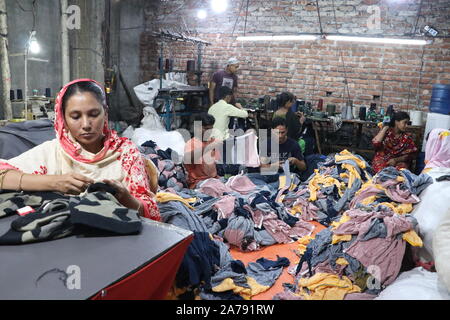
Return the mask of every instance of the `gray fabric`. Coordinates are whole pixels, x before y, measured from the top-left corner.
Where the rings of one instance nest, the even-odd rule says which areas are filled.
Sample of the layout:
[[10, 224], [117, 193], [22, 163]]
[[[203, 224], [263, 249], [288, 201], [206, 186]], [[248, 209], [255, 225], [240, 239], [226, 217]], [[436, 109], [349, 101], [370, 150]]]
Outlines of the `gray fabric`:
[[362, 183], [361, 179], [356, 179], [353, 184], [352, 187], [347, 189], [342, 196], [335, 205], [334, 208], [337, 212], [341, 212], [344, 208], [348, 208], [348, 206], [346, 206], [351, 200], [354, 196], [357, 191], [361, 188], [362, 184]]
[[7, 160], [15, 157], [31, 149], [44, 142], [55, 139], [56, 137], [52, 121], [48, 119], [43, 119], [39, 120], [27, 121], [16, 123], [10, 123], [5, 126], [0, 128], [0, 159], [5, 159]]
[[259, 263], [252, 262], [248, 264], [247, 269], [247, 274], [250, 278], [251, 277], [257, 281], [260, 285], [271, 287], [279, 277], [282, 273], [283, 267], [276, 268], [272, 270], [267, 270], [262, 267]]
[[229, 247], [224, 243], [222, 241], [214, 240], [213, 240], [219, 249], [220, 255], [220, 268], [221, 268], [229, 264], [233, 259], [229, 251]]
[[311, 247], [312, 249], [312, 257], [311, 261], [313, 266], [319, 263], [324, 261], [326, 259], [327, 255], [322, 255], [320, 254], [324, 253], [327, 248], [331, 243], [332, 239], [332, 233], [330, 229], [331, 228], [328, 228], [323, 230], [316, 235], [315, 239], [308, 244], [308, 248]]
[[221, 282], [227, 278], [229, 278], [233, 279], [234, 284], [238, 286], [246, 288], [250, 288], [250, 287], [247, 282], [246, 274], [244, 273], [237, 273], [233, 271], [231, 265], [231, 261], [226, 264], [226, 265], [222, 266], [220, 270], [211, 278], [211, 287], [213, 288], [221, 284]]
[[175, 226], [183, 228], [187, 230], [201, 232], [208, 232], [208, 229], [203, 220], [192, 211], [179, 201], [170, 201], [166, 203], [159, 203], [158, 206], [160, 211], [160, 215], [163, 222], [175, 225]]
[[269, 246], [277, 243], [277, 242], [266, 230], [256, 231], [257, 238], [262, 246]]
[[387, 234], [387, 228], [382, 219], [376, 218], [371, 221], [371, 224], [368, 230], [361, 238], [362, 241], [366, 241], [375, 238], [386, 238]]

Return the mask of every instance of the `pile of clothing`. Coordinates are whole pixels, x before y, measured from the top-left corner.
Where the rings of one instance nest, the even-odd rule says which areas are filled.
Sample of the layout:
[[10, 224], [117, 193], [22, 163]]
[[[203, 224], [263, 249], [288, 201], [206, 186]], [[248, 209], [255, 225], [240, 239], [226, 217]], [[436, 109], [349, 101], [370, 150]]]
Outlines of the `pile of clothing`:
[[201, 182], [195, 190], [184, 189], [180, 192], [170, 188], [156, 194], [156, 198], [160, 212], [162, 221], [194, 232], [194, 238], [185, 256], [177, 276], [176, 285], [178, 289], [176, 296], [180, 298], [192, 297], [192, 291], [201, 297], [211, 299], [219, 293], [218, 297], [223, 297], [224, 291], [230, 299], [230, 292], [246, 299], [271, 287], [280, 274], [286, 261], [282, 260], [282, 265], [265, 269], [259, 262], [252, 262], [246, 267], [239, 261], [234, 261], [229, 253], [229, 247], [234, 246], [243, 251], [251, 251], [258, 250], [262, 247], [279, 243], [290, 243], [313, 232], [314, 226], [293, 216], [280, 204], [275, 201], [277, 190], [273, 191], [266, 186], [255, 186], [246, 175], [236, 175], [227, 180], [209, 179]]
[[144, 143], [139, 147], [138, 147], [143, 157], [152, 161], [158, 170], [159, 171], [158, 184], [162, 189], [171, 188], [179, 191], [187, 187], [187, 175], [180, 161], [179, 156], [176, 152], [169, 148], [165, 150], [165, 151], [158, 147], [156, 143], [150, 140]]
[[[285, 292], [276, 295], [274, 299], [372, 299], [397, 278], [404, 258], [406, 245], [421, 247], [422, 241], [416, 232], [417, 220], [410, 214], [414, 204], [419, 202], [418, 195], [433, 182], [432, 178], [425, 174], [417, 176], [406, 170], [398, 170], [389, 166], [361, 185], [360, 179], [355, 171], [350, 175], [346, 189], [340, 192], [342, 200], [348, 191], [351, 194], [342, 208], [347, 208], [341, 215], [339, 211], [327, 228], [317, 234], [314, 238], [310, 237], [299, 240], [301, 258], [299, 264], [289, 271], [295, 278], [295, 282], [286, 288]], [[330, 186], [332, 182], [339, 193], [340, 187], [339, 182], [322, 176], [320, 181], [326, 181]], [[302, 201], [303, 207], [315, 198], [313, 189], [309, 198]], [[312, 216], [304, 209], [308, 218]], [[335, 155], [335, 160], [339, 160], [339, 155]], [[335, 204], [334, 209], [340, 208]], [[314, 176], [310, 181], [314, 181]]]
[[326, 226], [330, 224], [333, 219], [349, 208], [351, 200], [362, 185], [372, 178], [372, 170], [367, 162], [360, 155], [354, 155], [345, 149], [340, 153], [328, 156], [325, 160], [306, 181], [295, 188], [283, 189], [279, 190], [277, 197], [292, 215], [306, 221], [317, 221]]
[[128, 235], [141, 233], [142, 224], [137, 211], [123, 207], [114, 196], [115, 191], [110, 187], [102, 183], [91, 185], [85, 195], [69, 197], [56, 192], [32, 192], [28, 193], [6, 192], [0, 193], [0, 218], [17, 214], [17, 210], [28, 207], [32, 213], [17, 217], [10, 225], [10, 229], [0, 235], [0, 245], [14, 245], [54, 240], [73, 235]]
[[[254, 183], [244, 174], [225, 179], [208, 179], [199, 183], [196, 190], [168, 188], [156, 195], [162, 221], [195, 232], [195, 237], [184, 259], [177, 277], [178, 292], [197, 292], [196, 297], [232, 299], [238, 294], [241, 298], [248, 299], [255, 294], [267, 290], [279, 275], [269, 277], [270, 281], [256, 280], [259, 285], [253, 285], [257, 273], [264, 274], [255, 261], [246, 266], [232, 259], [228, 247], [233, 246], [245, 252], [259, 250], [264, 246], [298, 241], [300, 262], [292, 265], [289, 271], [295, 278], [295, 283], [286, 285], [286, 291], [277, 295], [275, 299], [366, 299], [375, 297], [382, 289], [397, 277], [405, 251], [406, 243], [416, 246], [421, 246], [421, 240], [414, 230], [417, 221], [408, 214], [419, 200], [417, 195], [433, 181], [426, 175], [417, 176], [406, 170], [399, 171], [394, 168], [387, 168], [374, 176], [369, 164], [361, 157], [345, 150], [340, 153], [328, 156], [311, 177], [303, 183], [296, 174], [285, 173], [280, 176], [277, 190], [272, 186]], [[319, 222], [327, 228], [313, 236], [315, 226], [312, 221]]]

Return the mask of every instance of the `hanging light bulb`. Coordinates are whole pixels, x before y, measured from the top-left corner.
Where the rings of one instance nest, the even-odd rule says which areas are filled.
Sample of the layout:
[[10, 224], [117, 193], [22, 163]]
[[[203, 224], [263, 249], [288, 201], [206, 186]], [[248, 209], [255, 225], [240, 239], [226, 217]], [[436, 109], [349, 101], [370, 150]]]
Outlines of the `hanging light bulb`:
[[211, 0], [211, 6], [214, 12], [218, 13], [222, 13], [223, 12], [227, 9], [228, 5], [228, 1], [226, 0]]
[[36, 54], [40, 53], [41, 49], [40, 45], [37, 40], [35, 34], [36, 36], [36, 31], [33, 31], [30, 37], [29, 44], [29, 49], [31, 53]]
[[205, 19], [207, 17], [207, 13], [206, 10], [202, 9], [201, 9], [197, 11], [197, 17], [200, 19]]

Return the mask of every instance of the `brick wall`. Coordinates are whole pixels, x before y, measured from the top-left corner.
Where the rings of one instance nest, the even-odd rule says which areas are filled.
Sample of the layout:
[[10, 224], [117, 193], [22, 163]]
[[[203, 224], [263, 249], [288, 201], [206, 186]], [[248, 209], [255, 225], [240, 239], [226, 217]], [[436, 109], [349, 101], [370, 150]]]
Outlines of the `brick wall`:
[[[403, 109], [421, 107], [427, 110], [433, 83], [450, 83], [450, 38], [434, 39], [434, 43], [426, 46], [382, 45], [329, 41], [325, 40], [289, 42], [238, 42], [235, 37], [244, 34], [244, 27], [247, 34], [266, 34], [319, 33], [320, 29], [315, 1], [250, 1], [246, 23], [246, 1], [230, 1], [230, 8], [225, 14], [211, 14], [206, 20], [198, 20], [195, 16], [200, 1], [177, 1], [163, 2], [160, 7], [150, 7], [145, 11], [147, 19], [146, 31], [141, 34], [141, 80], [146, 81], [157, 76], [157, 65], [160, 45], [151, 35], [151, 31], [160, 28], [186, 32], [212, 43], [204, 49], [202, 69], [203, 73], [202, 82], [206, 83], [214, 71], [222, 67], [229, 56], [236, 56], [242, 61], [239, 76], [239, 97], [256, 98], [268, 94], [273, 95], [285, 90], [291, 91], [299, 98], [314, 102], [321, 98], [327, 103], [344, 103], [348, 94], [356, 106], [367, 105], [373, 102], [396, 105]], [[368, 35], [372, 34], [397, 36], [411, 33], [415, 30], [416, 34], [427, 24], [439, 30], [441, 36], [450, 36], [450, 0], [423, 0], [418, 19], [419, 0], [333, 0], [320, 0], [319, 5], [323, 32]], [[164, 44], [164, 57], [174, 59], [176, 69], [186, 69], [186, 60], [196, 59], [197, 48], [190, 43], [170, 42]], [[374, 11], [368, 12], [368, 6], [376, 6], [380, 13], [380, 28], [374, 28], [370, 22]], [[348, 93], [345, 86], [346, 78], [348, 82]]]

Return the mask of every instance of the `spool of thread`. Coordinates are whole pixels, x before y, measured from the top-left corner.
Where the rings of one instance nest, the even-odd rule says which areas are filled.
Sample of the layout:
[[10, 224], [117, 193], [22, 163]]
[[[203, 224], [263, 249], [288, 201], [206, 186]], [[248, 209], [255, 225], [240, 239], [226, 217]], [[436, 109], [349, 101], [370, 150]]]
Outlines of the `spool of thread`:
[[14, 90], [10, 90], [10, 98], [11, 102], [13, 100], [15, 100], [15, 91]]
[[45, 96], [49, 98], [50, 96], [51, 98], [51, 89], [50, 88], [46, 88], [45, 91]]
[[17, 89], [17, 99], [19, 100], [23, 100], [23, 93], [21, 89]]
[[353, 119], [357, 119], [359, 114], [359, 109], [356, 107], [354, 107], [352, 108], [353, 112]]
[[336, 110], [336, 105], [332, 104], [327, 104], [327, 113], [329, 116], [333, 116], [335, 114]]
[[158, 58], [158, 69], [160, 72], [163, 68], [163, 62], [162, 58]]
[[322, 111], [323, 107], [323, 99], [319, 99], [317, 107], [317, 111]]
[[423, 124], [423, 120], [422, 111], [411, 111], [410, 114], [411, 121], [413, 126], [422, 126]]
[[188, 60], [187, 63], [187, 71], [191, 71], [191, 72], [195, 71], [195, 60]]
[[173, 69], [173, 60], [171, 59], [166, 59], [165, 64], [165, 69], [168, 71], [172, 71]]
[[366, 119], [367, 108], [362, 106], [361, 108], [360, 106], [359, 113], [359, 119], [365, 121]]
[[349, 105], [351, 106], [347, 106], [347, 114], [346, 119], [349, 120], [353, 119], [353, 106]]
[[345, 106], [342, 106], [341, 111], [341, 115], [342, 119], [347, 120], [348, 111], [346, 110], [348, 110], [348, 106], [347, 105], [343, 105]]

